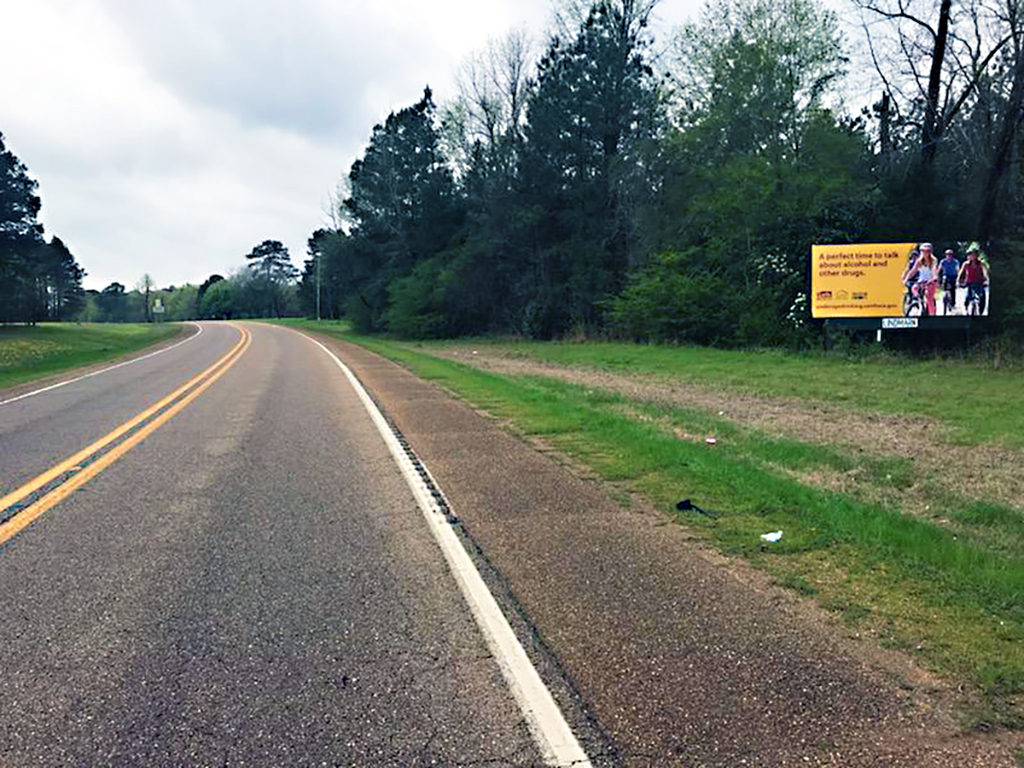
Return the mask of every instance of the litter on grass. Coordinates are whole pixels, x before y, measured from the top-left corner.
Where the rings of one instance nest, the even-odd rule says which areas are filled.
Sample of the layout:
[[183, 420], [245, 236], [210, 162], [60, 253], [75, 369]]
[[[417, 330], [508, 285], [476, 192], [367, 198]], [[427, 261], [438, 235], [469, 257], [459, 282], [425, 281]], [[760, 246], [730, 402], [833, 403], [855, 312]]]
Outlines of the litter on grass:
[[777, 542], [783, 537], [783, 533], [781, 530], [764, 534], [761, 537], [762, 540], [773, 543]]
[[710, 518], [715, 518], [716, 514], [704, 510], [692, 503], [690, 499], [684, 499], [676, 504], [676, 509], [680, 511], [695, 511]]

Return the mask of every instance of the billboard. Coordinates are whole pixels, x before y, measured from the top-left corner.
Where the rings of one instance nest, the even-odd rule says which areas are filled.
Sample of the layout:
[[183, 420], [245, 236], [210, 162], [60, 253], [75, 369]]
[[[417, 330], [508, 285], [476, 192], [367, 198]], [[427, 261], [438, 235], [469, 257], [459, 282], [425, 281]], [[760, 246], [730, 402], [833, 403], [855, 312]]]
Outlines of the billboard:
[[812, 318], [902, 318], [988, 315], [988, 273], [987, 260], [976, 242], [941, 246], [925, 242], [812, 246], [811, 293]]

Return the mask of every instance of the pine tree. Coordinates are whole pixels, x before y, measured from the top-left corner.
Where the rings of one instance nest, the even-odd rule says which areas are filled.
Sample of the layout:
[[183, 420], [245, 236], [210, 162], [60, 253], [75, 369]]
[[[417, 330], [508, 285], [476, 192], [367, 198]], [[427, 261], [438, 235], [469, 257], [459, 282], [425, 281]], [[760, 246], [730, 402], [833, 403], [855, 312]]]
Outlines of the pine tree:
[[33, 273], [34, 253], [42, 243], [42, 227], [36, 219], [42, 203], [36, 194], [37, 182], [29, 177], [26, 166], [5, 146], [2, 133], [0, 135], [0, 322], [20, 322], [34, 320], [33, 311], [35, 304]]
[[631, 261], [634, 238], [631, 186], [635, 180], [643, 141], [654, 136], [658, 106], [657, 90], [652, 71], [643, 58], [646, 42], [643, 25], [630, 16], [622, 4], [605, 1], [595, 4], [575, 39], [567, 45], [556, 40], [540, 64], [537, 89], [528, 106], [525, 149], [522, 170], [524, 199], [541, 215], [536, 245], [522, 274], [527, 281], [517, 292], [534, 303], [538, 321], [534, 333], [548, 335], [597, 324], [597, 302], [620, 289]]

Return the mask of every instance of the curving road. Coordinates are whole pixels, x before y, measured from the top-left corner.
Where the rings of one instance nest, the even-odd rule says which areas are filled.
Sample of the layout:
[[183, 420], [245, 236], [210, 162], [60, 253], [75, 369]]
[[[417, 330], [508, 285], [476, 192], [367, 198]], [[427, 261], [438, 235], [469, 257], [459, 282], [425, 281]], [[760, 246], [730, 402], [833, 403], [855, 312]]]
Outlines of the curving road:
[[[226, 356], [249, 333], [252, 343], [205, 391], [6, 543], [0, 553], [0, 643], [4, 667], [0, 698], [0, 764], [7, 766], [129, 765], [542, 765], [524, 718], [468, 611], [407, 484], [349, 383], [324, 351], [289, 330], [259, 325], [203, 324], [203, 332], [172, 350], [67, 386], [0, 406], [0, 494], [13, 494], [33, 478], [143, 411]], [[17, 518], [20, 508], [10, 507], [2, 515]], [[28, 509], [49, 486], [21, 505]]]

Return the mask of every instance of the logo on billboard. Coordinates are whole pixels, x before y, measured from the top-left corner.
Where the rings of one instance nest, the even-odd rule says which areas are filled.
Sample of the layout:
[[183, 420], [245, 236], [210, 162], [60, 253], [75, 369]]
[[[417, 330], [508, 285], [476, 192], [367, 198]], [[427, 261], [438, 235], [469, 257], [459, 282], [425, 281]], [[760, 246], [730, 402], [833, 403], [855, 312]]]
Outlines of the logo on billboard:
[[832, 299], [832, 291], [819, 291], [816, 297], [820, 300], [828, 300]]
[[905, 317], [887, 317], [882, 319], [882, 329], [914, 329], [918, 328], [918, 317], [909, 318]]
[[854, 292], [851, 297], [855, 300], [863, 300], [867, 299], [868, 294], [865, 292]]

